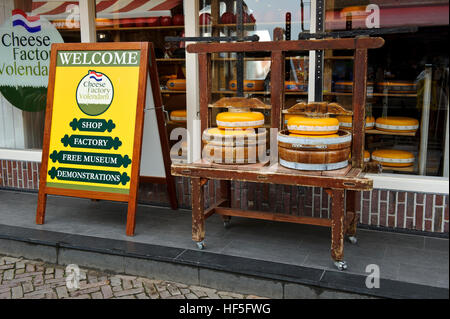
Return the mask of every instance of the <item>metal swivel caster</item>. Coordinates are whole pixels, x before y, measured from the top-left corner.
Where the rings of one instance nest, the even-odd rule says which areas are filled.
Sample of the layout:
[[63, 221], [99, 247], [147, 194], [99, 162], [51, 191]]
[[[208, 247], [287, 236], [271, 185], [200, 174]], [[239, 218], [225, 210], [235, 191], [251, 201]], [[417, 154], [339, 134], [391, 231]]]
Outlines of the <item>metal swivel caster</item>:
[[338, 270], [342, 271], [347, 269], [347, 263], [344, 261], [335, 261], [334, 263]]
[[356, 236], [348, 236], [347, 239], [351, 244], [357, 244], [358, 241]]
[[205, 245], [204, 241], [199, 241], [201, 242], [196, 242], [197, 247], [199, 250], [203, 250], [205, 247]]

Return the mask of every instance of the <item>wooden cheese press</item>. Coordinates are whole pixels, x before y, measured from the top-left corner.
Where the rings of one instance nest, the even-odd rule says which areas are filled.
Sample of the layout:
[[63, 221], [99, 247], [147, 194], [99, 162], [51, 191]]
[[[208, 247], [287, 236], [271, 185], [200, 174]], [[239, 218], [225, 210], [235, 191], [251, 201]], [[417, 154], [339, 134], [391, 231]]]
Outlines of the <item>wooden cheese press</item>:
[[[278, 160], [256, 164], [238, 165], [215, 164], [202, 160], [188, 164], [172, 164], [172, 174], [191, 178], [192, 218], [192, 238], [200, 249], [204, 249], [205, 229], [205, 220], [215, 213], [221, 215], [226, 225], [233, 216], [331, 227], [331, 256], [337, 268], [341, 270], [348, 268], [343, 255], [345, 235], [352, 243], [356, 243], [356, 234], [357, 216], [355, 209], [357, 191], [367, 191], [373, 188], [372, 180], [364, 177], [364, 161], [365, 111], [368, 49], [383, 47], [384, 39], [376, 37], [358, 37], [354, 38], [310, 40], [230, 43], [200, 43], [187, 45], [187, 52], [198, 53], [199, 69], [201, 132], [210, 127], [211, 118], [209, 112], [211, 100], [211, 57], [212, 53], [229, 52], [267, 52], [271, 54], [271, 107], [271, 127], [280, 130], [282, 126], [281, 115], [284, 108], [285, 53], [291, 51], [326, 50], [354, 50], [353, 94], [352, 161], [346, 168], [332, 171], [303, 171], [285, 168], [278, 164]], [[330, 219], [237, 209], [230, 207], [231, 199], [231, 181], [239, 181], [315, 187], [323, 187], [331, 197], [332, 209]], [[220, 180], [219, 200], [209, 208], [204, 208], [204, 186], [208, 180]], [[276, 156], [276, 143], [271, 150], [271, 154]]]

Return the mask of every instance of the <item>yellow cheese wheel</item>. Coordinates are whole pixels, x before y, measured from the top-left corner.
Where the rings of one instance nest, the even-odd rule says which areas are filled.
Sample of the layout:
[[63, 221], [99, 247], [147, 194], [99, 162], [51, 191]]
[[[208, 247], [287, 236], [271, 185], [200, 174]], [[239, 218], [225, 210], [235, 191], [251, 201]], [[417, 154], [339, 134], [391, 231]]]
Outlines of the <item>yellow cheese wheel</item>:
[[186, 80], [184, 79], [169, 79], [166, 84], [167, 88], [167, 89], [172, 90], [178, 91], [182, 91], [186, 90]]
[[[348, 115], [343, 115], [341, 116], [337, 116], [336, 118], [338, 119], [340, 128], [342, 129], [346, 129], [351, 130], [352, 128], [352, 116]], [[365, 126], [366, 129], [371, 129], [374, 127], [375, 123], [375, 119], [372, 117], [366, 117]]]
[[388, 117], [382, 117], [377, 119], [375, 124], [377, 129], [379, 130], [393, 132], [415, 132], [419, 127], [419, 123], [417, 119], [406, 117], [398, 117], [390, 116]]
[[291, 133], [288, 135], [290, 136], [304, 138], [330, 138], [339, 137], [339, 135], [338, 134], [320, 135], [307, 135]]
[[369, 162], [371, 158], [371, 155], [369, 151], [365, 150], [364, 153], [364, 162]]
[[247, 128], [256, 128], [260, 127], [264, 125], [264, 115], [259, 112], [223, 112], [218, 114], [216, 118], [217, 126], [224, 129], [229, 128], [240, 128], [238, 129]]
[[[364, 162], [369, 162], [371, 157], [370, 152], [366, 150], [364, 152]], [[352, 156], [352, 155], [350, 152], [349, 156], [349, 160]]]
[[[263, 91], [264, 89], [264, 80], [244, 80], [244, 91]], [[230, 91], [231, 90], [237, 90], [237, 81], [235, 80], [233, 80], [229, 82]]]
[[401, 150], [387, 149], [381, 149], [372, 152], [372, 160], [379, 162], [384, 166], [399, 167], [405, 167], [412, 166], [415, 160], [414, 155], [410, 152]]
[[186, 110], [175, 110], [170, 113], [170, 120], [176, 122], [186, 122], [186, 114], [187, 114]]
[[293, 116], [288, 119], [287, 127], [290, 133], [305, 135], [327, 135], [336, 133], [339, 129], [339, 121], [335, 118], [325, 117], [327, 118], [313, 118], [301, 116]]

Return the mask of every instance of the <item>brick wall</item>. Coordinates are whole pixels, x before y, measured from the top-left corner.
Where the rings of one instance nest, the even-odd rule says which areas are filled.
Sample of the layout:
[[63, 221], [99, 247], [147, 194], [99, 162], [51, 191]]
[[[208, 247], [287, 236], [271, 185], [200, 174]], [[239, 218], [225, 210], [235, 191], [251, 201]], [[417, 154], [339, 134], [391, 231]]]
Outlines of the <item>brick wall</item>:
[[[359, 193], [358, 198], [357, 210], [360, 224], [373, 226], [443, 233], [449, 233], [449, 199], [448, 195], [375, 189], [373, 190]], [[267, 211], [296, 215], [329, 218], [331, 210], [331, 202], [329, 197], [323, 189], [314, 187], [299, 187], [243, 182], [232, 182], [231, 186], [232, 206], [236, 208]], [[36, 191], [38, 187], [39, 163], [0, 160], [0, 188], [26, 189]], [[168, 198], [165, 185], [155, 184], [141, 184], [139, 191], [139, 202], [144, 203], [169, 205]], [[176, 183], [177, 197], [180, 208], [190, 209], [191, 202], [190, 179], [182, 177], [175, 177]], [[205, 207], [216, 201], [216, 188], [218, 188], [218, 181], [209, 181], [205, 187]]]

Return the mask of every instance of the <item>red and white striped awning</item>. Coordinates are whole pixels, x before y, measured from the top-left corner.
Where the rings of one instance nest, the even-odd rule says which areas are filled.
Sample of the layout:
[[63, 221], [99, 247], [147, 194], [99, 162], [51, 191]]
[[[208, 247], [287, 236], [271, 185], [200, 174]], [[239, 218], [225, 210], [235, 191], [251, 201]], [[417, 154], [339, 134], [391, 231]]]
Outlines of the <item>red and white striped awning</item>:
[[[96, 6], [97, 18], [115, 19], [149, 17], [172, 16], [171, 9], [183, 3], [182, 0], [96, 0]], [[78, 6], [78, 1], [35, 1], [33, 0], [31, 16], [40, 15], [51, 21], [65, 19], [71, 14], [79, 13], [74, 6]]]

